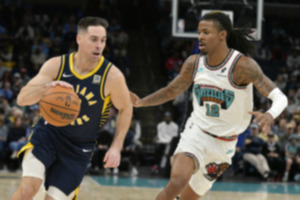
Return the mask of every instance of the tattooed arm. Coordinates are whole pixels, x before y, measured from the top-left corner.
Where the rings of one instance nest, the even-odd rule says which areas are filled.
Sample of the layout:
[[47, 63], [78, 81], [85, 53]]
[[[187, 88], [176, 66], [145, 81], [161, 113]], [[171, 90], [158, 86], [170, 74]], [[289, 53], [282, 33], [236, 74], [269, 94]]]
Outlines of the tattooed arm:
[[237, 63], [237, 64], [233, 73], [233, 77], [234, 81], [237, 85], [248, 85], [249, 83], [253, 83], [253, 84], [260, 94], [261, 94], [266, 97], [267, 97], [270, 92], [276, 87], [274, 83], [263, 73], [259, 65], [252, 59], [248, 57], [244, 56], [242, 56]]
[[183, 65], [179, 75], [168, 85], [149, 95], [141, 99], [136, 95], [133, 93], [131, 93], [131, 98], [134, 106], [137, 107], [155, 106], [156, 105], [162, 104], [168, 101], [173, 99], [188, 88], [193, 82], [193, 74], [195, 65], [196, 55], [193, 55], [186, 59], [186, 60]]
[[233, 73], [233, 78], [235, 83], [239, 85], [247, 85], [252, 82], [253, 84], [260, 94], [272, 100], [272, 104], [271, 108], [267, 111], [263, 113], [256, 111], [249, 111], [249, 113], [255, 116], [254, 122], [257, 122], [260, 127], [265, 134], [269, 134], [271, 124], [272, 124], [274, 119], [284, 110], [287, 105], [287, 99], [286, 97], [267, 76], [265, 76], [260, 67], [254, 60], [248, 57], [242, 56], [238, 62]]

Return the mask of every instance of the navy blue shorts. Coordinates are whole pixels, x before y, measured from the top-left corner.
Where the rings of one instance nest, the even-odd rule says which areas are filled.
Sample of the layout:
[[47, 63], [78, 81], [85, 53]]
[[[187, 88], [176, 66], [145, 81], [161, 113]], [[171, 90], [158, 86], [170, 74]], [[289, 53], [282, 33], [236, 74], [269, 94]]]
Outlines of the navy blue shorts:
[[94, 143], [82, 144], [75, 144], [62, 134], [53, 132], [46, 127], [34, 127], [33, 133], [29, 141], [34, 145], [32, 152], [45, 166], [46, 169], [45, 186], [47, 190], [50, 186], [54, 186], [58, 188], [67, 195], [74, 191], [80, 184], [82, 180], [91, 157], [94, 145]]

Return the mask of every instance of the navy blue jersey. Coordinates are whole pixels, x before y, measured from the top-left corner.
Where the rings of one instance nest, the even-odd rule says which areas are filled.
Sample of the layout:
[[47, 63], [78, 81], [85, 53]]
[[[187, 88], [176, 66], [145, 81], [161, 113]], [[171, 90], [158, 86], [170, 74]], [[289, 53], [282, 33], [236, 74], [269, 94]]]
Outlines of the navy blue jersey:
[[67, 137], [70, 141], [78, 143], [86, 142], [87, 143], [94, 142], [97, 137], [99, 133], [100, 127], [104, 125], [108, 117], [110, 107], [112, 105], [110, 96], [104, 96], [104, 89], [107, 75], [109, 70], [112, 64], [102, 56], [98, 64], [92, 71], [85, 75], [81, 75], [76, 72], [74, 68], [73, 59], [74, 53], [70, 54], [62, 55], [61, 58], [61, 64], [59, 72], [56, 79], [59, 80], [65, 81], [73, 85], [75, 91], [78, 95], [81, 100], [81, 109], [79, 114], [77, 118], [69, 125], [62, 127], [56, 127], [49, 124], [45, 125], [45, 120], [42, 118], [36, 126], [43, 128], [49, 128], [53, 132], [57, 134], [61, 134]]

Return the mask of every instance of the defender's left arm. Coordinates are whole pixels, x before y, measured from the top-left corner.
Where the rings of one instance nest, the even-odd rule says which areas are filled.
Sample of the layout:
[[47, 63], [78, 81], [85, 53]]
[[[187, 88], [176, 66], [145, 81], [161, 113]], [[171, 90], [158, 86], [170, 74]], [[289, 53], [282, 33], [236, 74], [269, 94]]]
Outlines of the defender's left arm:
[[121, 71], [114, 66], [112, 66], [109, 72], [105, 88], [105, 93], [110, 95], [113, 104], [116, 108], [118, 110], [118, 114], [116, 122], [116, 128], [114, 136], [113, 141], [109, 149], [104, 158], [105, 163], [104, 167], [117, 167], [120, 163], [120, 153], [123, 147], [124, 140], [130, 126], [132, 118], [133, 107], [132, 105], [128, 88], [126, 84], [125, 78]]
[[279, 116], [286, 107], [288, 103], [286, 95], [265, 75], [258, 64], [251, 58], [244, 56], [243, 55], [237, 63], [236, 68], [234, 72], [234, 80], [236, 84], [241, 85], [247, 85], [252, 82], [253, 84], [260, 94], [272, 100], [272, 106], [267, 112], [263, 113], [256, 111], [250, 111], [249, 113], [255, 116], [254, 122], [258, 122], [259, 125], [262, 129], [265, 134], [269, 133], [271, 124], [275, 118]]

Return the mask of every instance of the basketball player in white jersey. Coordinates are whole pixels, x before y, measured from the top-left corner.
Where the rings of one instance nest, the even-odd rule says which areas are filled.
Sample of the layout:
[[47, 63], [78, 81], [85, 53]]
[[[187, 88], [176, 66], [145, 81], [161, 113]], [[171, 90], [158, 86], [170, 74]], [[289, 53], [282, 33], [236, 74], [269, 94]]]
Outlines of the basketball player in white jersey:
[[[254, 48], [252, 42], [247, 39], [250, 32], [246, 29], [233, 29], [230, 19], [224, 14], [220, 12], [213, 12], [202, 17], [198, 25], [200, 55], [192, 55], [184, 62], [180, 74], [167, 86], [141, 99], [132, 92], [131, 97], [135, 107], [152, 106], [161, 104], [173, 99], [193, 84], [193, 111], [186, 124], [179, 143], [172, 159], [172, 168], [170, 180], [166, 187], [157, 196], [156, 200], [173, 200], [179, 193], [182, 200], [196, 200], [205, 194], [211, 187], [213, 183], [231, 164], [231, 159], [235, 152], [235, 147], [237, 140], [237, 135], [245, 131], [251, 120], [252, 114], [255, 118], [254, 121], [258, 123], [264, 132], [268, 133], [273, 120], [287, 107], [287, 98], [263, 72], [258, 64], [248, 56]], [[272, 100], [272, 105], [268, 111], [264, 113], [253, 111], [253, 85], [264, 96]]]

